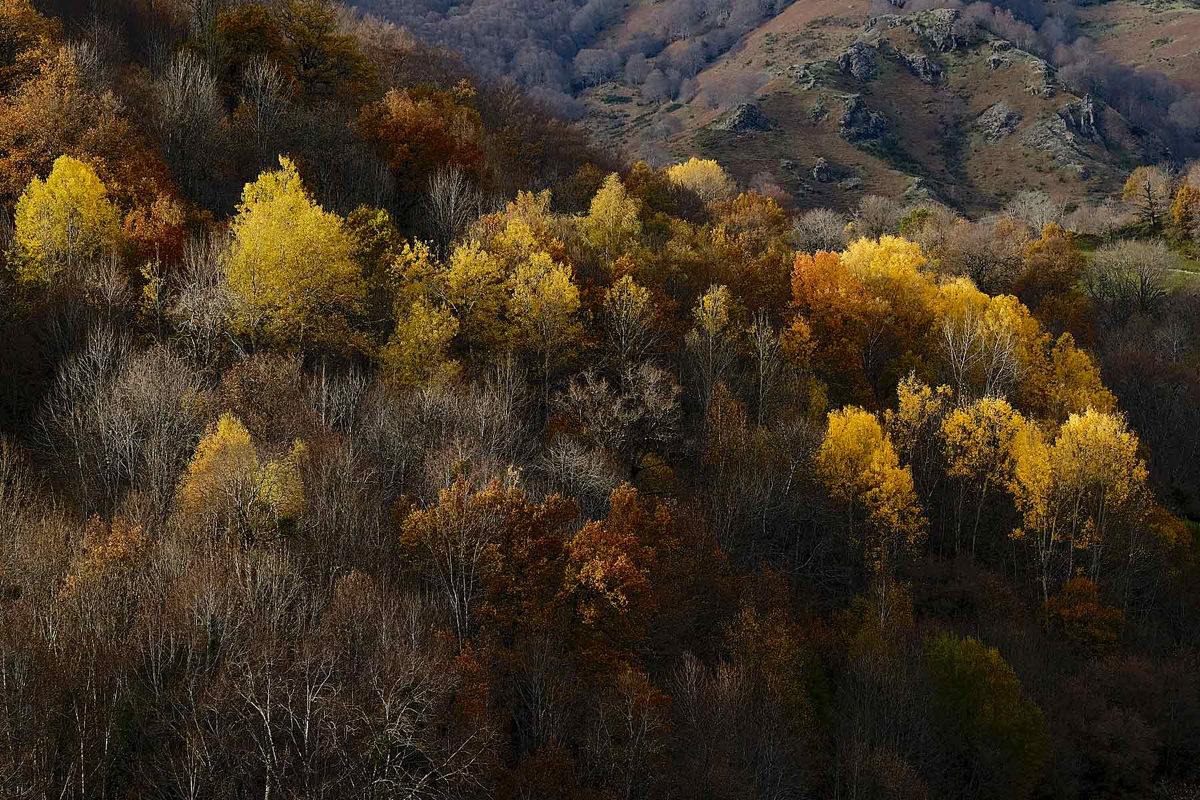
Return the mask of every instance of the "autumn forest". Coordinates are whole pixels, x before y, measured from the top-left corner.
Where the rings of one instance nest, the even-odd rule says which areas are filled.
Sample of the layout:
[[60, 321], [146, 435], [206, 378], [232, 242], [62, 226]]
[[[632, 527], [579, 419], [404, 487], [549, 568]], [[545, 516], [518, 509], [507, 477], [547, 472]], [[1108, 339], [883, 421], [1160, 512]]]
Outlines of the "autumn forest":
[[1200, 166], [1166, 162], [1133, 169], [1121, 192], [1066, 201], [1017, 187], [995, 213], [968, 218], [940, 203], [867, 195], [840, 208], [810, 207], [776, 187], [741, 183], [715, 159], [633, 160], [604, 148], [511, 80], [487, 75], [398, 25], [322, 0], [0, 1], [0, 797], [19, 799], [618, 798], [1188, 798], [1200, 791], [1200, 283]]

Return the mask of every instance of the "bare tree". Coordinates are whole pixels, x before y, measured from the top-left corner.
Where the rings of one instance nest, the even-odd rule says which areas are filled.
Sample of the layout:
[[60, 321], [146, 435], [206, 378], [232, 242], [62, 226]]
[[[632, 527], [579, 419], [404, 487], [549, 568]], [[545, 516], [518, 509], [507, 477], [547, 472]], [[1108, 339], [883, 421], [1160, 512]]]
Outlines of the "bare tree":
[[1177, 258], [1161, 240], [1125, 240], [1101, 247], [1083, 275], [1084, 290], [1112, 324], [1120, 325], [1136, 314], [1152, 314], [1157, 312], [1166, 296], [1166, 274], [1177, 265]]
[[585, 757], [593, 776], [624, 800], [650, 795], [660, 770], [654, 768], [656, 760], [665, 752], [668, 726], [666, 696], [650, 683], [645, 673], [628, 669], [617, 676], [612, 686], [604, 687], [596, 705], [593, 726], [588, 735]]
[[237, 346], [237, 340], [233, 337], [234, 295], [229, 289], [225, 277], [224, 260], [228, 251], [228, 237], [217, 234], [201, 233], [191, 236], [185, 244], [183, 265], [178, 274], [174, 300], [168, 309], [168, 316], [173, 320], [176, 338], [191, 359], [206, 367], [216, 366], [227, 346]]
[[959, 221], [949, 227], [944, 236], [940, 247], [936, 250], [941, 268], [949, 274], [969, 277], [980, 290], [989, 294], [996, 294], [1008, 290], [1022, 266], [1022, 249], [1026, 237], [998, 232], [995, 225], [982, 222]]
[[578, 436], [561, 435], [555, 437], [539, 459], [538, 466], [546, 474], [553, 489], [576, 500], [585, 516], [593, 517], [601, 514], [611, 494], [627, 477], [628, 471], [625, 465], [619, 463], [605, 450], [593, 447]]
[[155, 103], [152, 125], [160, 143], [164, 157], [189, 195], [211, 205], [217, 198], [213, 195], [212, 162], [221, 148], [219, 133], [225, 114], [219, 92], [217, 74], [202, 57], [189, 50], [181, 50], [176, 53], [155, 86]]
[[1035, 234], [1039, 235], [1045, 226], [1051, 223], [1062, 224], [1065, 210], [1063, 204], [1052, 199], [1048, 194], [1038, 191], [1025, 191], [1014, 196], [1004, 207], [1005, 214], [1028, 225]]
[[846, 218], [840, 213], [830, 208], [816, 208], [805, 212], [798, 216], [793, 223], [792, 234], [792, 243], [800, 252], [815, 253], [819, 251], [836, 252], [841, 251], [845, 245]]
[[553, 407], [573, 422], [576, 434], [592, 447], [604, 450], [622, 461], [631, 480], [643, 469], [645, 456], [656, 449], [670, 444], [678, 436], [680, 419], [679, 386], [669, 374], [647, 362], [629, 370], [621, 391], [613, 391], [608, 381], [592, 370], [583, 373], [570, 383], [566, 391], [554, 398]]
[[163, 347], [133, 354], [129, 341], [102, 327], [93, 332], [84, 351], [64, 366], [46, 403], [41, 419], [45, 441], [64, 466], [72, 464], [90, 509], [111, 510], [127, 488], [134, 488], [147, 493], [154, 518], [160, 523], [166, 519], [179, 470], [184, 466], [202, 428], [202, 407], [198, 402], [202, 388], [190, 363]]
[[244, 69], [242, 77], [242, 97], [250, 116], [256, 155], [260, 163], [269, 161], [275, 154], [270, 152], [272, 144], [289, 108], [291, 96], [291, 84], [275, 61], [265, 56], [257, 56]]
[[457, 165], [444, 165], [429, 177], [426, 202], [429, 224], [433, 238], [443, 252], [477, 219], [481, 216], [484, 210], [484, 201], [482, 193], [469, 179], [464, 171]]
[[33, 480], [25, 459], [15, 444], [5, 436], [0, 435], [0, 529], [7, 531], [14, 531], [19, 517], [32, 502], [33, 488]]
[[768, 408], [778, 387], [783, 367], [783, 361], [780, 333], [771, 325], [766, 310], [758, 310], [748, 331], [748, 344], [754, 365], [755, 393], [755, 405], [757, 416], [757, 425], [765, 425]]
[[860, 202], [855, 211], [853, 221], [854, 236], [876, 239], [886, 234], [895, 233], [900, 220], [901, 206], [893, 200], [876, 195], [867, 195]]
[[1065, 223], [1067, 228], [1078, 233], [1097, 235], [1101, 237], [1107, 242], [1111, 242], [1120, 229], [1130, 224], [1134, 219], [1133, 215], [1113, 201], [1109, 200], [1098, 204], [1083, 204], [1066, 218]]

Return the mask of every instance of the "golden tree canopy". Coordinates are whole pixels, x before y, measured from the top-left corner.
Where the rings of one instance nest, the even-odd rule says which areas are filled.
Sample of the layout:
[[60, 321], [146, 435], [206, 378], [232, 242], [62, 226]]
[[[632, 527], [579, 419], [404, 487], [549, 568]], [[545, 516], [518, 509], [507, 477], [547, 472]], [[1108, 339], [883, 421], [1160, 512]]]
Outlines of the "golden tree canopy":
[[118, 244], [120, 237], [119, 214], [109, 198], [107, 188], [89, 164], [67, 156], [61, 156], [55, 161], [53, 169], [45, 181], [34, 177], [17, 203], [15, 218], [16, 241], [25, 259], [18, 274], [26, 281], [48, 281], [61, 271], [78, 269], [86, 259], [98, 258], [103, 251]]
[[311, 199], [292, 160], [280, 157], [280, 170], [262, 173], [256, 181], [246, 186], [232, 226], [233, 239], [227, 266], [229, 284], [241, 302], [240, 322], [249, 330], [261, 330], [279, 342], [292, 345], [308, 341], [345, 341], [349, 327], [348, 317], [360, 310], [366, 292], [359, 265], [355, 262], [355, 242], [338, 215], [324, 210]]

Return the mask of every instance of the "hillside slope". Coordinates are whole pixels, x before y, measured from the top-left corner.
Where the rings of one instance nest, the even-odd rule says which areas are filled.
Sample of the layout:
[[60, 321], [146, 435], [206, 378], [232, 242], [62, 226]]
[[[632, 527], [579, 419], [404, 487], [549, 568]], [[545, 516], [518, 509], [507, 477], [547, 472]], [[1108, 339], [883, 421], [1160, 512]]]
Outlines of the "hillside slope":
[[[653, 157], [698, 155], [717, 158], [745, 183], [777, 183], [801, 205], [851, 206], [865, 193], [936, 199], [974, 213], [992, 209], [1016, 192], [1035, 188], [1063, 198], [1113, 192], [1132, 166], [1168, 156], [1163, 142], [1099, 101], [1063, 90], [1046, 61], [992, 35], [979, 33], [965, 39], [956, 32], [957, 11], [943, 10], [877, 17], [860, 24], [851, 3], [817, 2], [793, 5], [700, 74], [694, 100], [686, 103], [651, 101], [629, 87], [608, 83], [585, 92], [591, 129], [633, 153]], [[714, 108], [709, 98], [757, 73], [768, 81], [739, 109]]]
[[1101, 4], [975, 3], [959, 9], [930, 7], [955, 0], [586, 0], [533, 0], [513, 6], [502, 0], [470, 0], [452, 6], [440, 0], [358, 0], [359, 8], [384, 14], [422, 37], [461, 53], [478, 70], [510, 77], [549, 105], [583, 122], [591, 136], [631, 156], [657, 163], [693, 155], [719, 158], [744, 184], [775, 188], [790, 204], [851, 206], [865, 193], [937, 198], [972, 213], [993, 209], [1015, 192], [1035, 188], [1065, 199], [1112, 193], [1132, 166], [1169, 157], [1185, 158], [1200, 145], [1200, 30], [1200, 7], [1192, 0], [1113, 0]]

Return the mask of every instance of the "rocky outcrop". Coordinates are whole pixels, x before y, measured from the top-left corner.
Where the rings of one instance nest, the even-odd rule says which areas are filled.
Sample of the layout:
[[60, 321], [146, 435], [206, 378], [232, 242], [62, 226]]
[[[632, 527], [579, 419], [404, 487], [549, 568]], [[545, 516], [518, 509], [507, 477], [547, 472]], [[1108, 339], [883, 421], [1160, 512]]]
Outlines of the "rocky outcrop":
[[837, 65], [827, 60], [790, 65], [784, 72], [791, 77], [797, 86], [804, 89], [812, 89], [826, 81], [824, 80], [835, 72]]
[[1051, 98], [1056, 94], [1057, 84], [1054, 68], [1041, 58], [1030, 58], [1029, 63], [1030, 76], [1025, 85], [1026, 90], [1032, 94], [1046, 98]]
[[878, 76], [878, 69], [875, 58], [875, 50], [871, 47], [862, 42], [856, 42], [837, 58], [837, 67], [840, 72], [861, 82], [867, 82]]
[[976, 120], [976, 127], [983, 135], [985, 141], [990, 144], [996, 144], [1008, 135], [1013, 132], [1022, 119], [1021, 115], [1003, 100], [987, 108]]
[[938, 85], [942, 80], [944, 73], [942, 66], [924, 53], [913, 52], [901, 54], [903, 59], [910, 72], [924, 82], [930, 85]]
[[886, 117], [868, 106], [860, 95], [855, 94], [845, 98], [839, 130], [839, 134], [846, 140], [852, 143], [865, 143], [881, 141], [888, 134], [889, 124]]
[[1083, 179], [1090, 174], [1090, 166], [1097, 163], [1087, 149], [1087, 142], [1071, 130], [1062, 115], [1053, 115], [1041, 119], [1031, 125], [1021, 138], [1022, 143], [1034, 150], [1050, 156], [1058, 169], [1074, 173]]
[[1104, 139], [1098, 126], [1095, 105], [1089, 93], [1088, 94], [1082, 99], [1068, 104], [1061, 109], [1059, 113], [1066, 125], [1075, 133], [1085, 139], [1096, 144], [1105, 145]]
[[913, 205], [922, 203], [941, 202], [936, 193], [923, 178], [916, 176], [907, 176], [907, 182], [906, 187], [902, 193], [900, 199], [905, 205]]
[[957, 9], [942, 8], [902, 15], [885, 15], [870, 19], [867, 26], [868, 30], [878, 28], [891, 28], [904, 27], [929, 44], [939, 52], [948, 53], [968, 45], [967, 38], [955, 32], [955, 24], [961, 15]]
[[812, 178], [819, 183], [828, 183], [834, 181], [834, 172], [825, 158], [821, 157], [817, 159], [812, 171]]
[[711, 125], [713, 129], [738, 133], [747, 133], [770, 130], [772, 126], [769, 118], [755, 104], [746, 103], [738, 106]]

